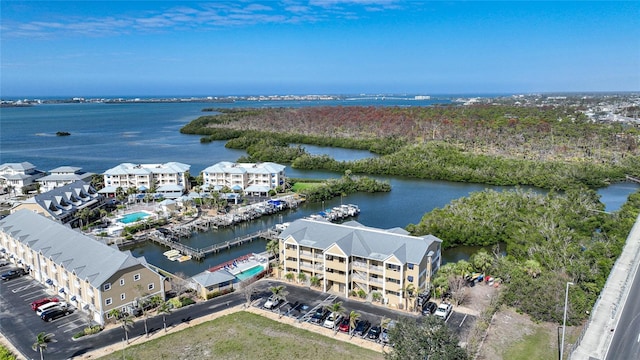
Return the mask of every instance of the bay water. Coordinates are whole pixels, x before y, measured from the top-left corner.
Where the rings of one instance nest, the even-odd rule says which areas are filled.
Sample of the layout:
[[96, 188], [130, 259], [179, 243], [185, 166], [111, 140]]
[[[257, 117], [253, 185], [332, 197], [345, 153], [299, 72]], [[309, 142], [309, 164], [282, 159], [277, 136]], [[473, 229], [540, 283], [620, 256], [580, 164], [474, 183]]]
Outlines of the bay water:
[[[204, 114], [201, 110], [208, 107], [287, 107], [339, 105], [396, 106], [428, 105], [429, 103], [395, 100], [362, 99], [355, 101], [293, 101], [218, 103], [138, 103], [116, 104], [93, 103], [42, 105], [27, 107], [0, 109], [0, 163], [28, 161], [44, 172], [63, 165], [80, 167], [87, 172], [101, 173], [123, 162], [140, 163], [161, 163], [176, 161], [191, 165], [191, 172], [194, 176], [207, 167], [221, 161], [233, 161], [246, 154], [243, 150], [226, 149], [223, 141], [200, 144], [200, 136], [179, 134], [179, 129], [192, 120]], [[478, 184], [423, 180], [398, 177], [375, 177], [390, 182], [393, 191], [386, 193], [359, 193], [321, 203], [306, 203], [294, 210], [289, 210], [232, 227], [197, 234], [181, 242], [199, 248], [222, 242], [284, 222], [295, 220], [344, 203], [358, 204], [362, 211], [356, 220], [365, 225], [386, 229], [417, 223], [426, 212], [443, 207], [450, 201], [487, 188], [499, 190], [504, 188]], [[208, 257], [202, 261], [172, 262], [161, 254], [167, 249], [154, 244], [143, 244], [130, 249], [135, 256], [144, 255], [150, 263], [174, 273], [179, 272], [191, 276], [210, 267], [248, 253], [264, 251], [266, 243], [260, 240], [240, 247], [233, 248]], [[615, 211], [625, 202], [628, 195], [638, 190], [640, 186], [633, 183], [620, 183], [598, 190], [607, 211]], [[375, 156], [367, 151], [342, 149], [303, 145], [311, 154], [327, 154], [338, 160], [352, 160]], [[343, 175], [324, 171], [303, 171], [286, 167], [287, 176], [319, 179]], [[445, 262], [468, 257], [476, 248], [456, 248], [444, 251], [443, 258]], [[59, 137], [54, 134], [59, 131], [68, 131], [71, 136]]]

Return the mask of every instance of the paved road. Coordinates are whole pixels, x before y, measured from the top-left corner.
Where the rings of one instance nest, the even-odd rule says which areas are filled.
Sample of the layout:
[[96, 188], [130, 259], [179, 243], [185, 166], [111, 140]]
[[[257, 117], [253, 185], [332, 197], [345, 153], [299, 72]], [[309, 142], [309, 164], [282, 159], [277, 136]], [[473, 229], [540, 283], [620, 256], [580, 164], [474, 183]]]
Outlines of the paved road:
[[640, 216], [639, 214], [627, 238], [624, 248], [611, 271], [597, 303], [595, 305], [588, 325], [584, 331], [579, 345], [569, 356], [571, 360], [630, 359], [640, 359], [640, 279], [637, 275], [640, 264]]
[[606, 354], [606, 360], [629, 359], [640, 359], [640, 277], [638, 276], [638, 268], [636, 267], [635, 275], [621, 315], [618, 323], [614, 330], [614, 334]]

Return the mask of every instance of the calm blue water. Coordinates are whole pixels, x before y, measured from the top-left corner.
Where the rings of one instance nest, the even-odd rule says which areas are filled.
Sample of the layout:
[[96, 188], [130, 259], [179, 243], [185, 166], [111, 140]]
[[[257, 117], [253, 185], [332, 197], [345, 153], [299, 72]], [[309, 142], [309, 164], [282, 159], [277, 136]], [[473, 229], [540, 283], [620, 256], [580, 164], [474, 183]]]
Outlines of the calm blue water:
[[257, 265], [238, 274], [235, 276], [241, 281], [248, 279], [261, 272], [265, 270], [265, 269], [266, 268], [261, 265]]
[[118, 221], [122, 223], [127, 224], [143, 219], [150, 216], [150, 214], [145, 212], [137, 212], [133, 213], [127, 214], [118, 220]]
[[[0, 163], [28, 161], [45, 171], [65, 165], [82, 167], [86, 171], [100, 173], [123, 162], [146, 163], [182, 162], [191, 165], [191, 173], [196, 175], [203, 169], [220, 161], [233, 161], [244, 155], [244, 151], [224, 148], [224, 142], [200, 143], [199, 136], [179, 134], [179, 128], [202, 114], [201, 109], [208, 107], [258, 107], [350, 105], [396, 106], [429, 105], [429, 101], [369, 100], [274, 102], [249, 102], [229, 104], [193, 103], [87, 104], [44, 105], [24, 108], [0, 108]], [[304, 204], [299, 208], [233, 227], [198, 234], [182, 242], [198, 248], [230, 240], [236, 237], [318, 212], [326, 208], [348, 203], [358, 204], [362, 211], [356, 220], [368, 226], [383, 228], [405, 227], [410, 223], [418, 223], [425, 212], [444, 206], [452, 200], [486, 188], [503, 189], [486, 185], [422, 180], [394, 177], [377, 177], [390, 182], [392, 189], [391, 193], [355, 194], [322, 203]], [[170, 271], [193, 275], [208, 268], [251, 252], [262, 252], [265, 248], [265, 241], [255, 241], [242, 247], [233, 248], [209, 257], [200, 262], [190, 261], [182, 263], [169, 261], [162, 253], [167, 249], [154, 244], [145, 244], [131, 249], [135, 256], [144, 255], [150, 263]], [[628, 195], [640, 188], [637, 184], [621, 183], [598, 191], [607, 211], [615, 211], [625, 202]], [[304, 145], [313, 154], [327, 154], [339, 160], [354, 160], [374, 155], [366, 151], [347, 150]], [[343, 174], [318, 171], [303, 171], [287, 168], [287, 176], [311, 178], [339, 177]], [[460, 249], [445, 251], [444, 260], [454, 261], [471, 250]], [[72, 135], [67, 137], [55, 137], [56, 131], [68, 131]]]

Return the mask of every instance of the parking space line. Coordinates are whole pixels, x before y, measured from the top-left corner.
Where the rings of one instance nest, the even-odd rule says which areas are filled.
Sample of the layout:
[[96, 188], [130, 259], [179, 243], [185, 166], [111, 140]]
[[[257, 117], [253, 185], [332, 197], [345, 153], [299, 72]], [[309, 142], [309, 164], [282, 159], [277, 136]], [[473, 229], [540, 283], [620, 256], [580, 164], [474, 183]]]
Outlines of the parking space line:
[[40, 290], [36, 289], [36, 290], [30, 292], [26, 292], [25, 294], [18, 295], [25, 300], [29, 300], [32, 298], [44, 297], [44, 296]]

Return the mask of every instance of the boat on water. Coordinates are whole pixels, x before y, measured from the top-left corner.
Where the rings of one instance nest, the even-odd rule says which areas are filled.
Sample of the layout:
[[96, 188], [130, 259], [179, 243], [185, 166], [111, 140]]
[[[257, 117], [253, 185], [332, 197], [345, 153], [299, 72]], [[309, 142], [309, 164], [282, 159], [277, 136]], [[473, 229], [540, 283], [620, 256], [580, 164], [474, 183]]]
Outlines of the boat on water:
[[190, 255], [181, 255], [177, 260], [177, 261], [182, 262], [187, 261], [192, 259], [192, 256]]
[[174, 261], [175, 261], [182, 257], [182, 255], [179, 250], [171, 250], [164, 252], [163, 255], [166, 256], [169, 260]]

